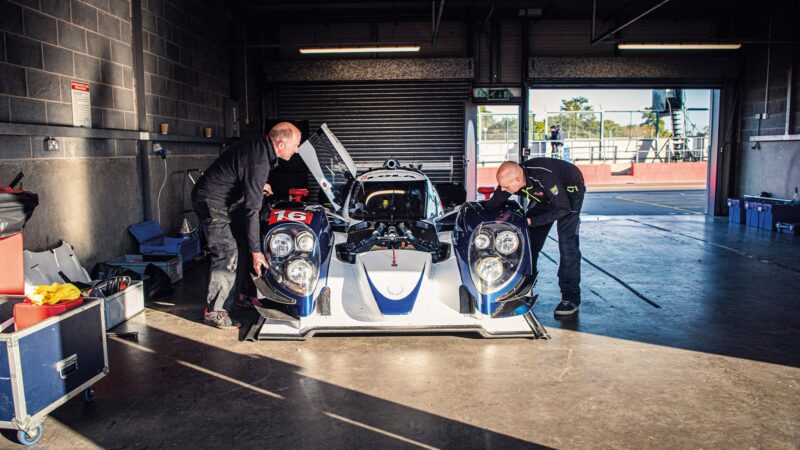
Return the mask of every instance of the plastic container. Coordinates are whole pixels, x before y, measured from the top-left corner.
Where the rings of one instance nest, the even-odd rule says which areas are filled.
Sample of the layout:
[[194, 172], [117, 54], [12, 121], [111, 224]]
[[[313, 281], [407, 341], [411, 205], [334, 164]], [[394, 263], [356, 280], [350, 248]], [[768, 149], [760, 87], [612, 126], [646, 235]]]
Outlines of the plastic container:
[[15, 328], [18, 331], [36, 324], [50, 317], [57, 316], [84, 304], [84, 299], [79, 297], [75, 300], [64, 302], [54, 305], [38, 305], [31, 302], [27, 298], [22, 302], [14, 305], [13, 313]]
[[129, 284], [123, 290], [107, 295], [105, 295], [101, 285], [97, 289], [93, 289], [86, 298], [87, 301], [97, 299], [103, 300], [104, 304], [105, 324], [107, 330], [112, 328], [121, 323], [140, 313], [144, 310], [144, 295], [143, 282], [138, 280], [131, 280]]
[[182, 279], [183, 273], [183, 266], [180, 256], [172, 255], [125, 255], [106, 262], [107, 264], [119, 266], [127, 268], [143, 275], [148, 264], [153, 264], [163, 270], [169, 276], [172, 284]]
[[745, 208], [745, 217], [746, 225], [750, 227], [759, 228], [759, 211], [758, 209], [761, 204], [760, 202], [748, 200], [745, 200], [744, 204]]
[[24, 271], [23, 242], [23, 234], [20, 232], [5, 238], [0, 238], [0, 294], [13, 295], [22, 295], [24, 292], [24, 282], [25, 284]]
[[781, 234], [787, 234], [796, 236], [800, 234], [800, 223], [793, 223], [777, 222], [776, 227], [777, 231]]
[[142, 255], [180, 255], [184, 263], [190, 262], [200, 251], [200, 245], [199, 238], [196, 236], [177, 238], [165, 237], [165, 233], [158, 223], [154, 221], [146, 221], [141, 223], [129, 226], [129, 231], [140, 244], [139, 250]]
[[746, 223], [745, 215], [746, 211], [744, 207], [744, 200], [739, 198], [727, 198], [727, 204], [729, 209], [728, 214], [729, 222], [734, 223], [742, 224]]

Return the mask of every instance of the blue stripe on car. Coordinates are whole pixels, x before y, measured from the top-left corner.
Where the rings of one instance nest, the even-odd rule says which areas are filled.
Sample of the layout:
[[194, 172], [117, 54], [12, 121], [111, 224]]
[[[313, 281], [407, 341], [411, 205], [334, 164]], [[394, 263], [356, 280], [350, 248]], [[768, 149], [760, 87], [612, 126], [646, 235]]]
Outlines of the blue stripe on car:
[[423, 280], [426, 266], [423, 266], [419, 279], [411, 293], [405, 297], [398, 300], [390, 299], [381, 294], [379, 290], [374, 285], [365, 266], [362, 265], [370, 288], [382, 315], [404, 315], [409, 314], [412, 310]]

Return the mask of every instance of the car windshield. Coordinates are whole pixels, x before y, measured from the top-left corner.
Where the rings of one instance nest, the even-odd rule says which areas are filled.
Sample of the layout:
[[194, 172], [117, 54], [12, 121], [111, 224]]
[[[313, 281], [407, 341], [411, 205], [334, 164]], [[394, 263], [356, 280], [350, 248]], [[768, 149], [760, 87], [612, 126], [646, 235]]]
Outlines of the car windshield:
[[412, 181], [396, 181], [392, 182], [380, 181], [364, 181], [357, 184], [354, 189], [350, 204], [350, 214], [352, 218], [364, 220], [421, 219], [425, 217], [425, 209], [427, 198], [426, 182], [422, 179]]

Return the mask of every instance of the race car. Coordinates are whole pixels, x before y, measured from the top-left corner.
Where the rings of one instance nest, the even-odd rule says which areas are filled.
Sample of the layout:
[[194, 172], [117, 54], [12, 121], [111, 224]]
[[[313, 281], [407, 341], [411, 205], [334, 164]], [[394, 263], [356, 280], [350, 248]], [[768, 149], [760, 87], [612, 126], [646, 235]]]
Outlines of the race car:
[[487, 338], [515, 337], [546, 338], [548, 334], [531, 311], [537, 296], [530, 293], [536, 281], [525, 218], [519, 204], [510, 200], [499, 209], [486, 209], [483, 202], [468, 202], [446, 215], [435, 186], [419, 167], [402, 166], [395, 159], [357, 175], [356, 164], [325, 123], [298, 150], [320, 188], [321, 204], [306, 203], [297, 195], [290, 201], [278, 202], [262, 212], [262, 243], [270, 265], [263, 275], [254, 277], [259, 297], [252, 301], [259, 315], [247, 333], [246, 339], [303, 339], [321, 333], [447, 333], [476, 332]]

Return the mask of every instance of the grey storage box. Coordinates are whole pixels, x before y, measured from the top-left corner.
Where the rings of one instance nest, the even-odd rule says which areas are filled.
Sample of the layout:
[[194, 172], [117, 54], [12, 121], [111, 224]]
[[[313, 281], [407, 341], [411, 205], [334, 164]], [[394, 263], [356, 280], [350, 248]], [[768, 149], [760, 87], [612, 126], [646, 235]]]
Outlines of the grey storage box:
[[165, 272], [169, 277], [172, 283], [174, 283], [181, 280], [183, 275], [183, 266], [180, 256], [172, 255], [147, 255], [129, 254], [107, 261], [107, 264], [124, 267], [144, 275], [147, 264], [153, 264]]
[[14, 333], [13, 305], [22, 301], [23, 297], [0, 296], [0, 383], [0, 428], [18, 429], [17, 438], [22, 444], [31, 445], [37, 442], [42, 434], [42, 422], [47, 414], [73, 397], [82, 393], [87, 401], [93, 398], [93, 385], [108, 374], [108, 362], [103, 301], [92, 301], [57, 316], [53, 316]]
[[[98, 290], [93, 290], [89, 297], [84, 297], [88, 300], [97, 299], [103, 300], [104, 304], [106, 331], [140, 313], [144, 310], [144, 295], [143, 282], [138, 280], [131, 280], [126, 289], [104, 297]], [[94, 298], [95, 293], [100, 294]]]

